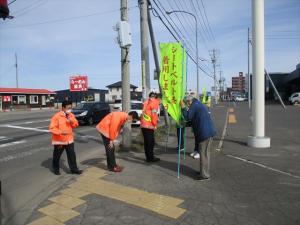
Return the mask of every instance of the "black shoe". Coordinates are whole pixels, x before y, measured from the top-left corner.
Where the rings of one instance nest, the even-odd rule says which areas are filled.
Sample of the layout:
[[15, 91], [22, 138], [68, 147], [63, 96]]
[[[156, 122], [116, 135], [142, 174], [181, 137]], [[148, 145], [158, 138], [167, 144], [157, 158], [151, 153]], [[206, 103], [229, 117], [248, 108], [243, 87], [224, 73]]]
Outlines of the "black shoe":
[[149, 162], [156, 162], [160, 161], [160, 158], [155, 157], [151, 159], [147, 159], [146, 161]]
[[77, 174], [78, 175], [82, 174], [83, 171], [78, 169], [76, 170], [71, 170], [72, 175], [73, 174]]
[[199, 175], [195, 177], [194, 180], [201, 181], [206, 181], [210, 180], [210, 177], [203, 177]]
[[52, 172], [56, 175], [61, 175], [61, 174], [59, 170], [55, 170]]

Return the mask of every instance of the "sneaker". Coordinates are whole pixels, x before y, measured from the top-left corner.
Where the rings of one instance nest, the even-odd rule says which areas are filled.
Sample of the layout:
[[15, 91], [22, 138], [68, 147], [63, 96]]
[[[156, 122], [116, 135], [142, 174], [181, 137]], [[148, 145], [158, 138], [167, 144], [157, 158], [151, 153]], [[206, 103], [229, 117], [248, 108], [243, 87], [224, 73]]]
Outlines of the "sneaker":
[[197, 154], [194, 154], [193, 158], [195, 159], [199, 159], [200, 158], [200, 154], [199, 153], [195, 153]]
[[118, 173], [116, 172], [122, 172], [123, 169], [119, 166], [118, 165], [116, 166], [111, 169], [110, 170], [110, 171]]
[[195, 157], [193, 156], [199, 152], [195, 151], [189, 155], [192, 157]]

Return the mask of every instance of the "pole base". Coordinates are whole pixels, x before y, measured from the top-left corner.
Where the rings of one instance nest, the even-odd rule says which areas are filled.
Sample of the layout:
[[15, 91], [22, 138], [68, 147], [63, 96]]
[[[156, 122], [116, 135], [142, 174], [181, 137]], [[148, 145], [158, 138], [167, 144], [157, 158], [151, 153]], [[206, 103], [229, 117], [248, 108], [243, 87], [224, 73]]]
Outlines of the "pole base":
[[247, 140], [247, 144], [249, 147], [258, 148], [270, 148], [270, 142], [271, 142], [270, 138], [265, 136], [265, 137], [248, 136]]

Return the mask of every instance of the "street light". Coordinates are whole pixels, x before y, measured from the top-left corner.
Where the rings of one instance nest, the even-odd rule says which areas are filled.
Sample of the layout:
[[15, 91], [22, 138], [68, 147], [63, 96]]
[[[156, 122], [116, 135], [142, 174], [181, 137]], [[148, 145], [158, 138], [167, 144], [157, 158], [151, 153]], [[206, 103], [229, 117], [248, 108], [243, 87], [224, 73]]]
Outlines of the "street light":
[[196, 16], [192, 13], [186, 11], [180, 10], [175, 10], [173, 11], [166, 11], [166, 14], [169, 15], [173, 13], [183, 13], [188, 14], [192, 16], [193, 16], [194, 20], [195, 20], [196, 36], [196, 58], [197, 74], [197, 99], [199, 99], [199, 65], [198, 48], [198, 22]]

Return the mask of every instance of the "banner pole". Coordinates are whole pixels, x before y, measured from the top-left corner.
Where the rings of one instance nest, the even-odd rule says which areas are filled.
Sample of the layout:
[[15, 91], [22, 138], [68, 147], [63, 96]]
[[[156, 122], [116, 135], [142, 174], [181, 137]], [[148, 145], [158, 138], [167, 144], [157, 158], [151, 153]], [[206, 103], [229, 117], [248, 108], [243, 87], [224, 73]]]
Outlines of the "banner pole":
[[182, 129], [180, 125], [179, 134], [179, 138], [178, 153], [178, 168], [177, 173], [178, 171], [177, 176], [178, 179], [180, 176], [180, 157], [181, 149], [180, 151], [181, 141], [181, 134], [182, 130], [180, 129]]

